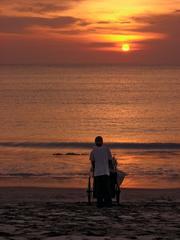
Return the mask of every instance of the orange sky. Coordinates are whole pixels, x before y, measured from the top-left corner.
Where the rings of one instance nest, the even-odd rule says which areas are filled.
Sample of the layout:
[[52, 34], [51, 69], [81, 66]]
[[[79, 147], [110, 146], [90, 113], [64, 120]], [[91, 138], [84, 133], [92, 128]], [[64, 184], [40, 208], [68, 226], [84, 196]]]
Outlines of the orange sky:
[[[110, 0], [28, 0], [0, 0], [0, 64], [20, 63], [43, 63], [51, 64], [58, 63], [117, 63], [140, 64], [174, 64], [176, 65], [180, 63], [180, 0], [164, 1], [166, 0]], [[122, 51], [123, 44], [129, 45], [131, 51]]]

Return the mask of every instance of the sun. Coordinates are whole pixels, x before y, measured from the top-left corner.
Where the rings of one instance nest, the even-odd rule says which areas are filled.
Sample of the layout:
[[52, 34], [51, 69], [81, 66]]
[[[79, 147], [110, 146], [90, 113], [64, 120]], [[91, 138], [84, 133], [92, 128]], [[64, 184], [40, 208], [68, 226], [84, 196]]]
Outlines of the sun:
[[122, 43], [121, 49], [123, 52], [127, 52], [130, 51], [130, 45], [128, 43], [124, 43], [123, 45]]

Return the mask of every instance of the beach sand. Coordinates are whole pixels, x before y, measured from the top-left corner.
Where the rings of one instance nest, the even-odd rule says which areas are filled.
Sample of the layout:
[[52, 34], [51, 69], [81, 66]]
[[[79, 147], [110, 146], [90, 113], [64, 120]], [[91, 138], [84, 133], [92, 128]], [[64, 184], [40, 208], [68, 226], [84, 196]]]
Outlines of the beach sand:
[[133, 239], [148, 240], [152, 239], [160, 240], [169, 239], [176, 240], [180, 239], [180, 189], [174, 189], [153, 190], [143, 189], [122, 189], [121, 202], [120, 206], [114, 206], [110, 208], [97, 209], [94, 202], [91, 207], [87, 205], [86, 193], [86, 189], [60, 189], [38, 188], [21, 188], [9, 187], [7, 188], [0, 188], [0, 240], [7, 239], [15, 239], [19, 240], [28, 239], [42, 239], [49, 240], [68, 239], [77, 240], [82, 239], [86, 240], [93, 239], [123, 239]]

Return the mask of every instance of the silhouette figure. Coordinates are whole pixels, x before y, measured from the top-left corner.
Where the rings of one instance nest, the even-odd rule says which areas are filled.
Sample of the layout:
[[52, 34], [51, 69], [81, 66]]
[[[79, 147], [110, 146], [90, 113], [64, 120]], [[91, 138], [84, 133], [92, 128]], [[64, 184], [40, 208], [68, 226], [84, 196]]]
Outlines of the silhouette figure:
[[94, 189], [97, 200], [97, 206], [98, 208], [105, 207], [111, 207], [112, 205], [111, 193], [110, 184], [110, 165], [112, 165], [112, 160], [113, 160], [111, 152], [109, 148], [103, 144], [103, 139], [100, 135], [95, 138], [95, 145], [92, 150], [90, 154], [90, 159], [93, 170], [94, 176]]

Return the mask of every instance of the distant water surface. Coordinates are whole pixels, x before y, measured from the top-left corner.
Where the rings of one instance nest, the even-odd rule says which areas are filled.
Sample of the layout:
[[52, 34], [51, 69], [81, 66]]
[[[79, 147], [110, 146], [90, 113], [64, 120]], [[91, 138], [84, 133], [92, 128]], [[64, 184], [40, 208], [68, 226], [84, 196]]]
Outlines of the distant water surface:
[[16, 141], [27, 140], [39, 141], [40, 140], [76, 141], [92, 141], [95, 135], [102, 134], [107, 141], [126, 142], [180, 142], [180, 68], [175, 67], [171, 68], [167, 67], [122, 67], [114, 66], [88, 67], [30, 66], [0, 66], [0, 82], [1, 86], [0, 91], [0, 122], [1, 140], [12, 140]]
[[[76, 185], [85, 184], [89, 164], [88, 157], [90, 149], [86, 144], [92, 143], [96, 135], [103, 135], [106, 142], [114, 143], [114, 151], [119, 159], [121, 168], [129, 173], [129, 176], [124, 184], [130, 187], [178, 187], [179, 175], [180, 112], [180, 67], [149, 67], [87, 66], [66, 67], [58, 66], [0, 66], [0, 176], [0, 185], [7, 185], [9, 180], [20, 185], [24, 183], [35, 185], [41, 184], [48, 185], [71, 186], [75, 181], [69, 178], [77, 180]], [[84, 153], [84, 155], [52, 155], [56, 152], [69, 152]], [[129, 143], [128, 151], [118, 147], [120, 143]], [[132, 147], [132, 143], [138, 143], [141, 147]], [[58, 145], [54, 143], [64, 143], [69, 146]], [[147, 150], [144, 144], [150, 144]], [[158, 147], [161, 142], [163, 147]], [[65, 182], [61, 179], [67, 179]]]

